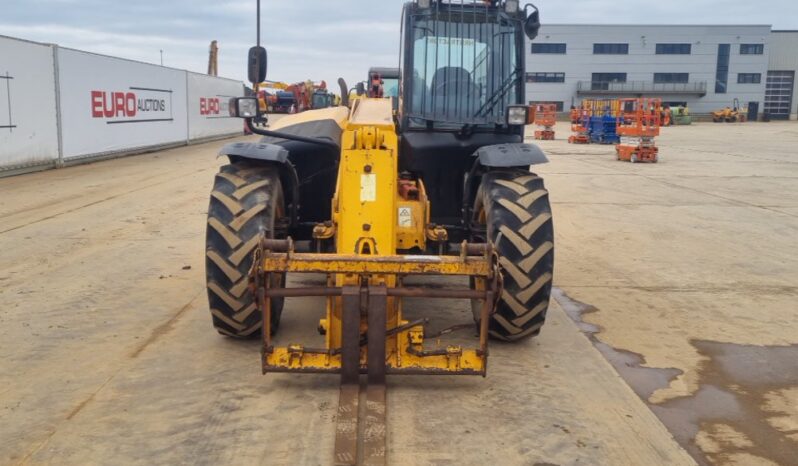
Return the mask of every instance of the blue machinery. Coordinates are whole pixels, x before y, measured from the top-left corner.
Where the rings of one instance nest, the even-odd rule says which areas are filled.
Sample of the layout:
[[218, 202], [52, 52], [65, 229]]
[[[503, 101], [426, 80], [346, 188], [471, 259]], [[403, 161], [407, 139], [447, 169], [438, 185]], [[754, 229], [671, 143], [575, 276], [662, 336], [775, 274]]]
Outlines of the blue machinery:
[[617, 133], [617, 124], [616, 117], [611, 115], [610, 111], [605, 111], [603, 116], [593, 116], [589, 117], [588, 126], [587, 124], [589, 138], [591, 143], [606, 144], [616, 144], [620, 142], [620, 138]]

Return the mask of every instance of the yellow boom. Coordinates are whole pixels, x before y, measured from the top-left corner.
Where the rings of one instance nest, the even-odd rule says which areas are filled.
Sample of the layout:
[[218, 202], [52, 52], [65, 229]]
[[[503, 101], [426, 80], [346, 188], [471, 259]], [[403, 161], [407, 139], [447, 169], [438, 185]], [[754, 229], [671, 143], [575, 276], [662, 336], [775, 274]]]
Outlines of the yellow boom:
[[[297, 343], [282, 347], [273, 347], [268, 329], [263, 330], [263, 372], [336, 372], [355, 374], [416, 373], [485, 374], [487, 353], [487, 325], [497, 289], [497, 265], [488, 245], [462, 245], [460, 256], [397, 255], [398, 246], [425, 249], [427, 241], [446, 241], [446, 230], [429, 225], [429, 206], [423, 185], [413, 187], [411, 196], [402, 196], [398, 184], [398, 142], [392, 116], [391, 101], [386, 99], [357, 99], [343, 124], [344, 128], [336, 193], [332, 201], [332, 224], [315, 228], [314, 235], [317, 239], [334, 238], [337, 254], [296, 253], [290, 240], [262, 240], [252, 278], [258, 292], [265, 323], [270, 322], [269, 298], [313, 295], [327, 297], [326, 312], [319, 325], [325, 335], [325, 348], [309, 348]], [[425, 346], [424, 320], [409, 322], [402, 316], [402, 299], [406, 297], [481, 299], [483, 303], [479, 348], [467, 349], [454, 345], [430, 348]], [[473, 277], [476, 288], [447, 290], [402, 287], [402, 278], [411, 275], [455, 275]], [[327, 286], [318, 288], [269, 288], [271, 273], [327, 273]]]

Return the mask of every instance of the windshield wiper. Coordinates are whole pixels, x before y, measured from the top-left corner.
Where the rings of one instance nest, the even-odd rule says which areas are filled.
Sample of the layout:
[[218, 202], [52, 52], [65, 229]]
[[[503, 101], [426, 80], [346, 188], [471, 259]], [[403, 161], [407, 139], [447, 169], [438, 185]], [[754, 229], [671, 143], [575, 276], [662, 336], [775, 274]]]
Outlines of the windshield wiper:
[[516, 80], [516, 76], [518, 73], [517, 67], [502, 83], [498, 91], [492, 95], [492, 97], [472, 116], [475, 117], [486, 116], [496, 105], [502, 101], [504, 97], [514, 85]]

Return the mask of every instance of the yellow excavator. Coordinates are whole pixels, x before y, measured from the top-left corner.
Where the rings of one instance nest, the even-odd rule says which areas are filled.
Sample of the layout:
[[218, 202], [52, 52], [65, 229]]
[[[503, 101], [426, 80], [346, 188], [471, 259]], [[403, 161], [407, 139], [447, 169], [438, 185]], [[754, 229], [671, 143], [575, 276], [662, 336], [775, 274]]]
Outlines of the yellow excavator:
[[[347, 84], [340, 79], [342, 106], [290, 115], [263, 130], [257, 97], [231, 98], [230, 115], [244, 118], [251, 131], [264, 137], [259, 141], [225, 144], [220, 153], [229, 159], [216, 176], [208, 210], [206, 261], [208, 297], [214, 328], [224, 335], [241, 338], [261, 334], [261, 371], [340, 374], [341, 384], [334, 459], [335, 464], [380, 464], [385, 462], [385, 374], [486, 375], [489, 338], [513, 342], [537, 335], [544, 324], [552, 285], [554, 250], [551, 208], [543, 180], [529, 168], [548, 161], [538, 146], [524, 143], [524, 127], [534, 121], [534, 110], [524, 104], [525, 41], [536, 37], [540, 24], [536, 7], [521, 8], [517, 0], [415, 0], [404, 5], [399, 99], [361, 97], [350, 102]], [[318, 328], [324, 336], [323, 346], [291, 341], [278, 346], [276, 336], [286, 297], [321, 297]], [[411, 318], [405, 314], [405, 300], [412, 298], [470, 300], [472, 312], [465, 322], [432, 332], [435, 313]], [[249, 51], [249, 81], [260, 84], [266, 78], [266, 50], [258, 44]], [[359, 377], [367, 374], [365, 429], [358, 429]], [[323, 273], [324, 284], [306, 285], [286, 277]], [[427, 286], [430, 277], [460, 277], [462, 285]], [[478, 337], [470, 344], [445, 340], [457, 331], [474, 332]]]

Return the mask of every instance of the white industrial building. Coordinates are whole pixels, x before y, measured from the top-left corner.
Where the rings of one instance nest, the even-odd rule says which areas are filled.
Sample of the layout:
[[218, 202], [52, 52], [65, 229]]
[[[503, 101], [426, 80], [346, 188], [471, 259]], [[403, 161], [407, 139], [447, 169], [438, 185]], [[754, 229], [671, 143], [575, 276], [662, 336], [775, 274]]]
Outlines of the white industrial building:
[[703, 114], [735, 104], [735, 100], [752, 115], [774, 119], [796, 118], [797, 111], [795, 74], [798, 69], [798, 31], [773, 31], [769, 25], [603, 25], [552, 24], [543, 26], [537, 39], [527, 44], [526, 97], [530, 103], [553, 102], [565, 110], [585, 99], [646, 96], [659, 97], [671, 105], [687, 105], [693, 114]]

